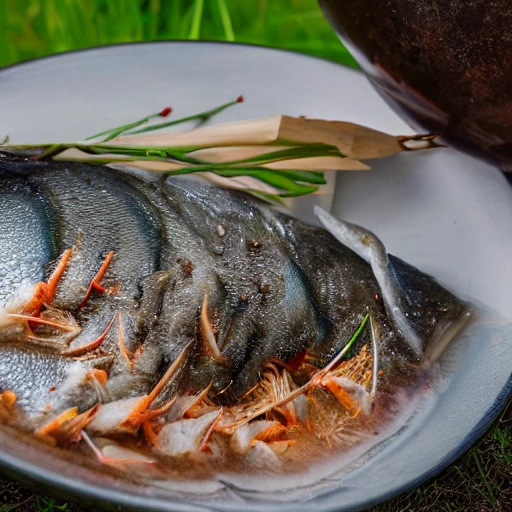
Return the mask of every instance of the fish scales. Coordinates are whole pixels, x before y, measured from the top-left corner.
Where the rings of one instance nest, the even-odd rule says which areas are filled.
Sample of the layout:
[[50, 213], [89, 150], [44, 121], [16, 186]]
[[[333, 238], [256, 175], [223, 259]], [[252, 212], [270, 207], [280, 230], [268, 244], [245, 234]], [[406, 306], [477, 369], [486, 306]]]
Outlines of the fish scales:
[[69, 368], [74, 362], [68, 359], [56, 357], [52, 354], [39, 351], [32, 351], [24, 347], [4, 346], [0, 348], [0, 388], [9, 389], [17, 394], [20, 406], [28, 413], [40, 413], [50, 401], [52, 392], [64, 383]]
[[314, 308], [305, 291], [300, 274], [296, 270], [294, 264], [285, 252], [275, 231], [269, 224], [264, 213], [246, 195], [218, 189], [192, 181], [166, 179], [165, 188], [174, 201], [180, 202], [183, 220], [203, 239], [210, 253], [214, 255], [214, 267], [226, 294], [225, 302], [221, 309], [218, 337], [219, 345], [231, 365], [231, 377], [234, 381], [234, 387], [244, 392], [255, 384], [264, 361], [272, 357], [287, 360], [313, 343], [319, 336], [319, 328]]
[[[211, 254], [204, 250], [204, 242], [181, 218], [179, 201], [165, 195], [159, 186], [151, 183], [143, 183], [131, 176], [132, 184], [141, 189], [161, 214], [163, 229], [163, 242], [160, 260], [161, 271], [146, 280], [143, 286], [144, 293], [141, 298], [139, 311], [136, 315], [136, 321], [141, 332], [145, 333], [144, 345], [145, 349], [138, 364], [140, 371], [149, 374], [153, 373], [164, 363], [173, 361], [190, 341], [198, 336], [197, 322], [205, 295], [209, 295], [210, 302], [214, 302], [221, 293], [219, 282], [213, 266]], [[165, 287], [157, 284], [165, 281]], [[151, 319], [151, 327], [147, 324]]]
[[282, 243], [286, 245], [296, 265], [300, 268], [315, 305], [321, 316], [324, 334], [319, 344], [312, 347], [318, 357], [325, 363], [339, 351], [357, 329], [366, 314], [371, 313], [378, 317], [379, 310], [378, 297], [380, 289], [368, 265], [348, 248], [338, 243], [332, 235], [315, 227], [305, 225], [301, 222], [287, 216], [278, 216], [276, 222], [283, 223], [279, 231], [287, 235], [281, 237]]
[[[106, 293], [83, 307], [77, 315], [82, 327], [80, 334], [71, 342], [70, 349], [76, 349], [99, 337], [116, 313], [121, 313], [126, 346], [133, 351], [136, 343], [136, 334], [131, 316], [137, 306], [141, 279], [159, 270], [162, 226], [160, 215], [140, 191], [126, 182], [120, 173], [113, 171], [106, 173], [98, 169], [84, 169], [79, 165], [72, 168], [62, 165], [51, 170], [31, 174], [29, 178], [44, 190], [56, 213], [58, 225], [56, 237], [60, 251], [74, 246], [74, 251], [65, 273], [60, 282], [54, 302], [54, 306], [77, 312], [91, 282], [107, 254], [113, 250], [114, 255], [103, 280], [103, 285], [117, 288], [115, 294]], [[148, 384], [141, 385], [138, 378], [125, 378], [125, 363], [121, 360], [113, 365], [107, 389], [113, 399], [126, 396], [147, 388]], [[117, 340], [118, 328], [111, 330], [102, 345], [105, 350], [118, 351]], [[94, 388], [88, 388], [89, 394], [94, 394]]]
[[25, 283], [29, 284], [43, 279], [45, 265], [57, 255], [52, 233], [55, 228], [54, 214], [49, 203], [35, 185], [20, 177], [2, 171], [0, 178], [2, 185], [0, 189], [0, 210], [3, 214], [0, 218], [0, 245], [2, 249], [0, 255], [0, 306], [4, 305], [12, 296], [13, 291], [17, 289]]
[[[347, 444], [365, 436], [356, 429], [374, 429], [370, 416], [376, 388], [390, 399], [397, 388], [406, 389], [436, 357], [467, 316], [467, 306], [418, 269], [387, 253], [376, 236], [360, 227], [338, 221], [322, 211], [318, 215], [329, 231], [306, 224], [243, 193], [216, 188], [197, 179], [163, 178], [157, 181], [119, 171], [80, 164], [60, 164], [0, 159], [0, 206], [8, 212], [0, 222], [0, 240], [6, 249], [2, 255], [0, 293], [4, 301], [0, 315], [0, 392], [13, 391], [29, 424], [39, 427], [49, 420], [58, 443], [63, 434], [51, 420], [75, 406], [84, 416], [82, 429], [103, 437], [134, 436], [130, 449], [139, 450], [141, 428], [148, 441], [147, 454], [189, 457], [190, 447], [211, 454], [234, 449], [236, 456], [256, 461], [255, 452], [279, 458], [288, 449], [298, 461], [302, 457], [291, 447], [305, 439], [317, 447], [321, 439]], [[308, 417], [325, 405], [334, 408], [325, 427], [334, 433], [313, 432], [325, 419]], [[65, 266], [52, 296], [41, 282], [51, 278], [49, 268], [58, 268]], [[183, 442], [169, 437], [170, 431], [184, 433]], [[357, 341], [341, 360], [341, 354], [353, 337]], [[63, 264], [62, 255], [72, 248], [71, 256]], [[32, 252], [20, 250], [29, 242]], [[44, 303], [35, 296], [43, 291]]]
[[58, 219], [57, 239], [60, 251], [70, 247], [76, 246], [66, 274], [63, 278], [55, 302], [71, 309], [77, 309], [95, 273], [108, 252], [113, 250], [116, 256], [109, 267], [109, 274], [122, 281], [121, 297], [127, 300], [136, 296], [138, 292], [140, 275], [148, 275], [158, 270], [161, 238], [161, 228], [158, 214], [138, 190], [124, 182], [122, 175], [114, 171], [106, 173], [98, 169], [84, 168], [78, 165], [71, 168], [63, 164], [54, 169], [32, 174], [29, 179], [42, 188], [52, 204]]

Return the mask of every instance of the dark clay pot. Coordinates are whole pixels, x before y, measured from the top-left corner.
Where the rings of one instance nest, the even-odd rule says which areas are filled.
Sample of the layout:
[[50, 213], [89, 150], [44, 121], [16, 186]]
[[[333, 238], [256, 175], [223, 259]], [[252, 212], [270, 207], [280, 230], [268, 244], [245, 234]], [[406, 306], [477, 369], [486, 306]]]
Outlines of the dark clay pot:
[[416, 129], [440, 134], [447, 143], [512, 170], [512, 0], [320, 0], [320, 4], [328, 20], [366, 73], [372, 83], [390, 105]]

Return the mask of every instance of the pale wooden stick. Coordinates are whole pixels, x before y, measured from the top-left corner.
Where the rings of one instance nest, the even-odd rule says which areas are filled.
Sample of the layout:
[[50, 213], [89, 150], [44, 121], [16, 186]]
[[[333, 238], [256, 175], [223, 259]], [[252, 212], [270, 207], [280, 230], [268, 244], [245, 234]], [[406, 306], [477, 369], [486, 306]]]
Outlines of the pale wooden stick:
[[369, 159], [389, 156], [403, 150], [397, 137], [349, 122], [331, 121], [283, 116], [274, 116], [268, 118], [244, 121], [239, 121], [195, 129], [188, 132], [145, 135], [127, 135], [115, 139], [110, 143], [122, 146], [149, 147], [202, 147], [258, 145], [267, 144], [301, 144], [322, 143], [336, 146], [342, 155], [354, 159]]

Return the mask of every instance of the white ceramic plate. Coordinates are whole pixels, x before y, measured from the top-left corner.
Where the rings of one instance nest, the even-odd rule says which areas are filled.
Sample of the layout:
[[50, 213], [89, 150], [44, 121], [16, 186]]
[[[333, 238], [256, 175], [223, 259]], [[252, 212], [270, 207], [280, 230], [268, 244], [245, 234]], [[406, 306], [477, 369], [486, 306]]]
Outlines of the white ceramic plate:
[[[454, 151], [446, 149], [418, 154], [405, 154], [372, 163], [372, 172], [340, 174], [332, 212], [337, 215], [365, 226], [379, 235], [389, 251], [431, 274], [451, 290], [479, 307], [482, 319], [449, 348], [442, 361], [443, 377], [422, 397], [417, 411], [405, 426], [369, 452], [356, 457], [350, 467], [337, 471], [320, 463], [315, 477], [326, 477], [315, 483], [295, 475], [287, 481], [269, 477], [264, 491], [239, 491], [240, 480], [225, 477], [229, 489], [203, 498], [187, 496], [175, 489], [157, 489], [119, 480], [113, 475], [100, 475], [25, 440], [0, 432], [0, 463], [16, 475], [57, 488], [80, 498], [83, 505], [116, 503], [135, 510], [334, 511], [362, 509], [416, 485], [451, 463], [480, 436], [498, 413], [511, 389], [512, 352], [510, 348], [512, 308], [512, 189], [498, 170]], [[386, 106], [361, 74], [329, 62], [289, 52], [240, 45], [177, 42], [117, 46], [67, 54], [26, 63], [0, 71], [0, 137], [9, 134], [13, 143], [75, 141], [102, 129], [134, 120], [172, 104], [176, 116], [193, 113], [244, 95], [245, 102], [219, 115], [215, 122], [279, 114], [298, 115], [352, 121], [395, 134], [410, 133], [410, 129]], [[299, 485], [301, 490], [285, 491], [281, 488]]]

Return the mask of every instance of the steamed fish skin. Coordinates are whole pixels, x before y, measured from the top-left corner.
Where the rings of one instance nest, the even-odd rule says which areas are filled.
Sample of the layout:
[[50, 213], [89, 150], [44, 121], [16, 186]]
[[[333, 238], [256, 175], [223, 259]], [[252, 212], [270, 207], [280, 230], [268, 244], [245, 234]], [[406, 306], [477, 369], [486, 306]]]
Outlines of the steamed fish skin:
[[[182, 431], [197, 418], [209, 419], [190, 443], [202, 453], [219, 453], [233, 432], [266, 416], [268, 429], [258, 429], [249, 445], [284, 453], [296, 443], [289, 432], [315, 430], [314, 408], [339, 404], [330, 425], [333, 438], [348, 442], [341, 429], [345, 423], [370, 414], [378, 382], [388, 394], [414, 380], [416, 369], [430, 365], [468, 315], [466, 305], [428, 276], [387, 252], [377, 237], [363, 228], [339, 221], [321, 210], [316, 213], [327, 229], [310, 226], [243, 193], [219, 189], [195, 179], [162, 178], [158, 181], [107, 168], [77, 164], [27, 161], [0, 157], [0, 206], [10, 211], [0, 222], [2, 247], [0, 294], [0, 391], [14, 391], [26, 422], [47, 432], [78, 439], [84, 429], [97, 436], [144, 435], [157, 454], [181, 452], [180, 446], [166, 447], [169, 432]], [[28, 243], [34, 251], [19, 251]]]
[[25, 284], [29, 285], [42, 279], [45, 265], [48, 261], [52, 261], [57, 255], [57, 249], [48, 235], [53, 229], [54, 221], [50, 203], [37, 185], [30, 183], [23, 179], [11, 174], [1, 172], [0, 177], [0, 210], [3, 214], [0, 218], [0, 246], [2, 250], [0, 254], [0, 308], [12, 297], [13, 292]]
[[281, 243], [278, 235], [269, 223], [267, 217], [268, 212], [244, 194], [231, 193], [208, 186], [198, 186], [196, 182], [167, 179], [164, 185], [167, 195], [180, 204], [183, 221], [203, 240], [214, 259], [213, 264], [223, 290], [223, 303], [216, 305], [209, 301], [210, 305], [219, 309], [217, 342], [222, 353], [229, 365], [233, 382], [231, 393], [243, 394], [254, 385], [265, 360], [273, 357], [287, 361], [321, 339], [321, 323], [298, 269]]

